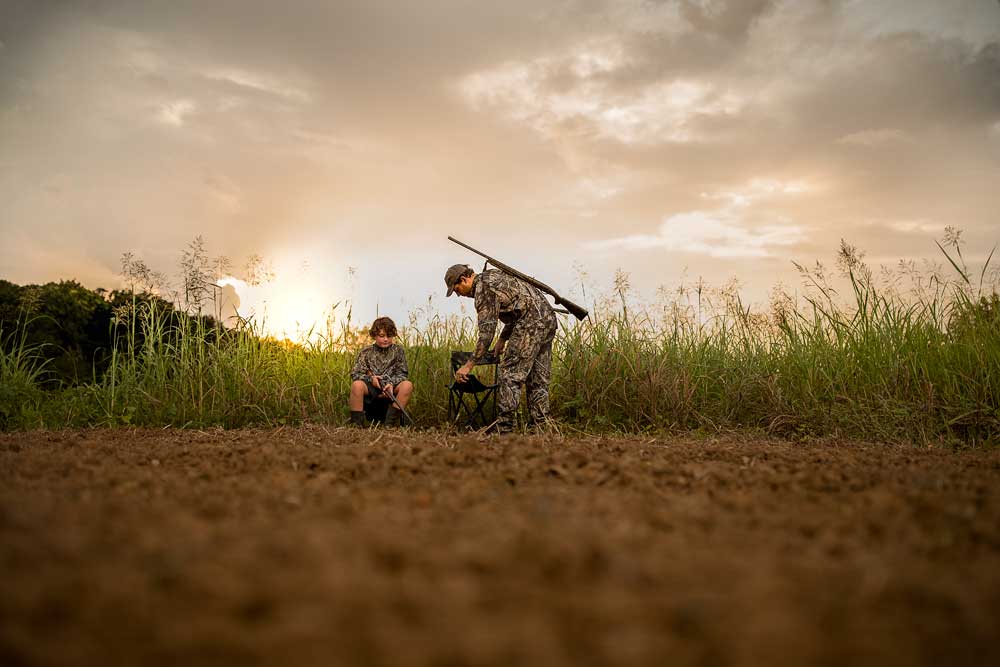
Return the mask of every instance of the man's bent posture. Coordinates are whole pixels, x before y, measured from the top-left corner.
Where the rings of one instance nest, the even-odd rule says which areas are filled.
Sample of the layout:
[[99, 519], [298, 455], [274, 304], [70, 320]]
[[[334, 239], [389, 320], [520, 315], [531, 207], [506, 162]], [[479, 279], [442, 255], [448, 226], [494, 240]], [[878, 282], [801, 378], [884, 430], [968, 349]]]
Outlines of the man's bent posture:
[[496, 432], [507, 433], [513, 430], [522, 385], [526, 386], [529, 414], [532, 425], [544, 425], [548, 420], [553, 340], [557, 329], [555, 311], [541, 292], [530, 284], [497, 269], [489, 269], [478, 275], [467, 265], [458, 264], [450, 267], [444, 274], [448, 297], [454, 292], [475, 300], [479, 334], [475, 349], [469, 361], [456, 371], [456, 381], [464, 382], [472, 368], [487, 355], [493, 342], [498, 321], [505, 323], [493, 352], [502, 359], [499, 365]]

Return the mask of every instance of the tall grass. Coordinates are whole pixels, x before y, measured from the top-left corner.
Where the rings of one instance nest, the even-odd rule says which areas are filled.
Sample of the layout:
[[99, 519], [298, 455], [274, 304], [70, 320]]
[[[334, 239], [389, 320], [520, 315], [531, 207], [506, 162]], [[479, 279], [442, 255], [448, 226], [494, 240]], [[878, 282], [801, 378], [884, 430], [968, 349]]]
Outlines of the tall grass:
[[13, 331], [5, 332], [0, 325], [0, 430], [15, 428], [32, 419], [39, 403], [46, 399], [40, 387], [46, 362], [39, 354], [40, 348], [27, 345], [26, 338], [27, 322], [22, 322], [21, 326]]
[[985, 269], [975, 286], [963, 265], [946, 252], [962, 279], [952, 283], [933, 277], [934, 292], [913, 299], [875, 280], [855, 249], [844, 244], [840, 258], [851, 300], [843, 305], [820, 269], [801, 269], [811, 290], [798, 302], [783, 293], [766, 315], [745, 309], [734, 292], [723, 293], [722, 303], [705, 319], [702, 309], [670, 303], [665, 320], [657, 321], [647, 310], [630, 316], [624, 307], [566, 330], [557, 349], [556, 401], [562, 410], [587, 425], [634, 430], [653, 428], [707, 429], [752, 427], [787, 436], [840, 435], [897, 441], [957, 439], [969, 442], [996, 441], [1000, 431], [1000, 308], [995, 291], [987, 298], [983, 296]]
[[[710, 292], [700, 285], [644, 308], [629, 303], [627, 281], [617, 283], [615, 298], [596, 304], [594, 315], [581, 323], [563, 319], [554, 348], [552, 403], [554, 416], [578, 429], [596, 431], [704, 430], [750, 428], [790, 437], [833, 435], [892, 441], [994, 443], [1000, 438], [1000, 313], [994, 275], [969, 273], [957, 242], [942, 250], [958, 276], [948, 280], [938, 272], [916, 278], [909, 292], [899, 288], [899, 276], [877, 280], [855, 249], [843, 244], [839, 259], [845, 294], [834, 288], [821, 266], [801, 270], [806, 292], [797, 297], [778, 291], [767, 313], [746, 308], [733, 288]], [[42, 373], [30, 349], [6, 343], [0, 362], [3, 429], [76, 425], [156, 425], [237, 427], [250, 424], [345, 423], [350, 370], [357, 350], [370, 341], [350, 320], [336, 326], [331, 319], [314, 342], [298, 345], [263, 338], [250, 322], [225, 332], [199, 321], [157, 311], [156, 301], [138, 301], [122, 311], [109, 372], [87, 385], [54, 392], [38, 389]], [[400, 330], [416, 391], [410, 410], [421, 427], [446, 425], [450, 350], [472, 349], [474, 320], [425, 314]]]

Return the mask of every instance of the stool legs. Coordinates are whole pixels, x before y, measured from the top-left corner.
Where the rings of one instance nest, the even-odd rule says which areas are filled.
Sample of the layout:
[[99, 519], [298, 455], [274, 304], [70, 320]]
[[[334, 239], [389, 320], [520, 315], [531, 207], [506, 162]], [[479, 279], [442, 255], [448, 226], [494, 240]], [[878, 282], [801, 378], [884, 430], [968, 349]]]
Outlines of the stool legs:
[[453, 425], [471, 429], [477, 428], [477, 421], [482, 427], [491, 422], [486, 413], [490, 406], [491, 399], [494, 414], [496, 410], [496, 390], [493, 386], [481, 393], [463, 392], [453, 389], [449, 393], [449, 419]]

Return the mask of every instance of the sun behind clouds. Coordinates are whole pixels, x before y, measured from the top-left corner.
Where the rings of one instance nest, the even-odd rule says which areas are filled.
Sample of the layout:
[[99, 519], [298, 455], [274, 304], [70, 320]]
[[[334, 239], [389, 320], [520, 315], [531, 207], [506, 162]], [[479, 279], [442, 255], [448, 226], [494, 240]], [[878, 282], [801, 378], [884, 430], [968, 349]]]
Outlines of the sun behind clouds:
[[222, 319], [227, 326], [235, 326], [240, 318], [249, 322], [258, 335], [299, 343], [316, 341], [326, 334], [344, 306], [346, 288], [329, 273], [314, 268], [302, 257], [287, 256], [273, 263], [273, 270], [262, 280], [251, 282], [229, 275], [216, 281], [218, 286], [232, 289], [232, 295], [226, 289], [220, 305]]

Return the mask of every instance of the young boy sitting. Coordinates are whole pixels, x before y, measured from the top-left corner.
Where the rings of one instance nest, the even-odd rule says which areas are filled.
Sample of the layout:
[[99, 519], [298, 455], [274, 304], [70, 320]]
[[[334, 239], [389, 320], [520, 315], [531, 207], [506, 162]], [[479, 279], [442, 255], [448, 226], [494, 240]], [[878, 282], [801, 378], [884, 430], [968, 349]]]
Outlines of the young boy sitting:
[[[404, 410], [413, 392], [413, 384], [407, 379], [408, 370], [404, 349], [393, 342], [398, 332], [393, 320], [387, 317], [380, 317], [374, 321], [369, 331], [374, 343], [360, 351], [351, 372], [352, 382], [349, 401], [352, 425], [363, 427], [365, 423], [365, 398], [374, 399], [381, 397], [390, 400], [386, 394], [391, 392]], [[401, 411], [392, 403], [386, 412], [385, 425], [390, 426], [399, 426], [401, 419]]]

